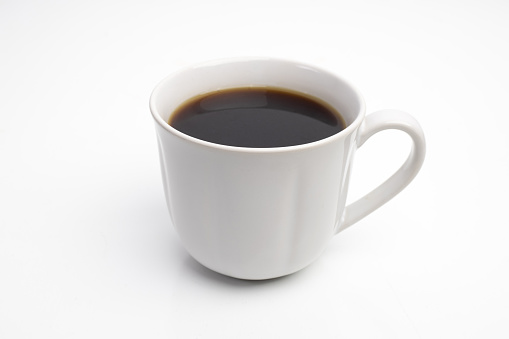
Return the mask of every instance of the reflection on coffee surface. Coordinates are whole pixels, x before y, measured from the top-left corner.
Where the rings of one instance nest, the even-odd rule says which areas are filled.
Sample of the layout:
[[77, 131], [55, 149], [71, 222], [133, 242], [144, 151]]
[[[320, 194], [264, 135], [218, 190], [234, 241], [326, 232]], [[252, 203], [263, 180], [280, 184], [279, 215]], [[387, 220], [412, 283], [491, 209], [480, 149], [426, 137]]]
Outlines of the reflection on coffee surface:
[[291, 146], [313, 142], [329, 137], [341, 131], [346, 127], [344, 120], [339, 113], [325, 103], [313, 97], [284, 89], [268, 87], [247, 87], [221, 90], [197, 96], [185, 102], [172, 113], [168, 122], [174, 128], [186, 134], [199, 139], [219, 144], [242, 147], [263, 148]]

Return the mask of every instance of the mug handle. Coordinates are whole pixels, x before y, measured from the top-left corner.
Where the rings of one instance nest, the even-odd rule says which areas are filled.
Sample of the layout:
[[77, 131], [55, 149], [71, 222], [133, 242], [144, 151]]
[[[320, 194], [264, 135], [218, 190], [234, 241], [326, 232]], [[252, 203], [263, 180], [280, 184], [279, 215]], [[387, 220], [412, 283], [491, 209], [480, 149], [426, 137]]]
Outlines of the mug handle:
[[343, 221], [335, 232], [338, 233], [349, 227], [369, 214], [390, 200], [400, 192], [412, 181], [419, 171], [424, 161], [426, 150], [426, 146], [424, 134], [417, 120], [407, 113], [396, 110], [381, 110], [366, 116], [365, 120], [360, 128], [357, 140], [358, 147], [361, 147], [372, 135], [383, 130], [392, 129], [400, 130], [405, 132], [411, 137], [413, 144], [409, 156], [403, 164], [395, 173], [379, 186], [363, 197], [347, 206], [346, 207]]

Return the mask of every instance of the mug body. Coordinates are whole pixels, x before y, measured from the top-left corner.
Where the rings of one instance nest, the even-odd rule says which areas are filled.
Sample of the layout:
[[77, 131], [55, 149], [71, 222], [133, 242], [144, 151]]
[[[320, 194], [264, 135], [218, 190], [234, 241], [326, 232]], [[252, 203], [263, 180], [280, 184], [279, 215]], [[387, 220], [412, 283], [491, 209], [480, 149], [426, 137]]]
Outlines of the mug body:
[[[151, 96], [150, 105], [156, 126], [165, 196], [172, 221], [183, 244], [192, 257], [205, 266], [222, 274], [243, 279], [269, 279], [289, 274], [304, 268], [318, 257], [341, 224], [346, 200], [350, 167], [357, 145], [357, 133], [364, 116], [364, 103], [359, 93], [345, 80], [326, 71], [295, 62], [263, 58], [244, 58], [211, 62], [193, 67], [167, 77], [156, 88]], [[171, 127], [167, 122], [176, 108], [185, 101], [197, 95], [217, 90], [247, 86], [284, 88], [310, 95], [325, 101], [342, 115], [347, 126], [344, 130], [330, 137], [311, 143], [286, 147], [264, 148], [237, 147], [215, 144], [188, 136]]]

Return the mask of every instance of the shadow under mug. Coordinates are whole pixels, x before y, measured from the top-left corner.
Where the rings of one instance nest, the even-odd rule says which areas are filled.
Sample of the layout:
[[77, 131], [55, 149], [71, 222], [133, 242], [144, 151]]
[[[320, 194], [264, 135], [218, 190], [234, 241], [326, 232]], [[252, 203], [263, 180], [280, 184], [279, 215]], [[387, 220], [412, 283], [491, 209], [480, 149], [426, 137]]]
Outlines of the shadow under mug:
[[[267, 279], [287, 275], [306, 267], [320, 255], [331, 238], [384, 204], [409, 184], [421, 168], [425, 155], [425, 139], [421, 128], [416, 120], [408, 114], [397, 110], [383, 110], [365, 116], [365, 105], [360, 93], [345, 79], [316, 67], [296, 62], [267, 58], [239, 58], [205, 63], [188, 68], [167, 77], [157, 85], [150, 98], [150, 109], [155, 121], [165, 195], [172, 222], [184, 246], [193, 258], [205, 266], [222, 274], [243, 279]], [[286, 147], [264, 148], [250, 148], [221, 145], [194, 138], [171, 127], [167, 122], [176, 108], [192, 97], [212, 91], [247, 86], [266, 86], [284, 88], [314, 96], [326, 102], [342, 114], [347, 126], [343, 131], [315, 142]], [[373, 134], [385, 129], [397, 129], [406, 132], [412, 139], [412, 148], [406, 161], [390, 178], [358, 201], [346, 206], [347, 191], [354, 152]]]

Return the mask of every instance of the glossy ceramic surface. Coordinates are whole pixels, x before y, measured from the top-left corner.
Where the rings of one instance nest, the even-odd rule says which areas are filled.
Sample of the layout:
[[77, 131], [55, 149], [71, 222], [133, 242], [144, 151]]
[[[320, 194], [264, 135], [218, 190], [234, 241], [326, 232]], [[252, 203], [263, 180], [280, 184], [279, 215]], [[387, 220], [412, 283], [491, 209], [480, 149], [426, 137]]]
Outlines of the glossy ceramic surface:
[[[340, 77], [318, 68], [289, 61], [260, 58], [245, 58], [211, 62], [192, 67], [168, 77], [157, 86], [152, 95], [150, 105], [156, 125], [165, 195], [172, 221], [185, 247], [194, 258], [208, 268], [229, 276], [245, 279], [267, 279], [290, 274], [307, 266], [319, 256], [333, 235], [353, 224], [393, 197], [411, 181], [419, 170], [424, 159], [425, 143], [422, 131], [415, 119], [403, 112], [391, 110], [381, 111], [364, 117], [365, 109], [361, 95], [353, 86]], [[329, 103], [343, 115], [349, 127], [334, 136], [308, 144], [277, 148], [247, 148], [218, 145], [190, 137], [174, 129], [166, 123], [173, 110], [185, 100], [198, 94], [214, 90], [241, 86], [267, 86], [287, 88], [310, 94]], [[409, 134], [413, 142], [413, 148], [406, 162], [393, 176], [365, 197], [345, 208], [351, 166], [355, 151], [372, 135], [384, 129], [399, 129]]]

